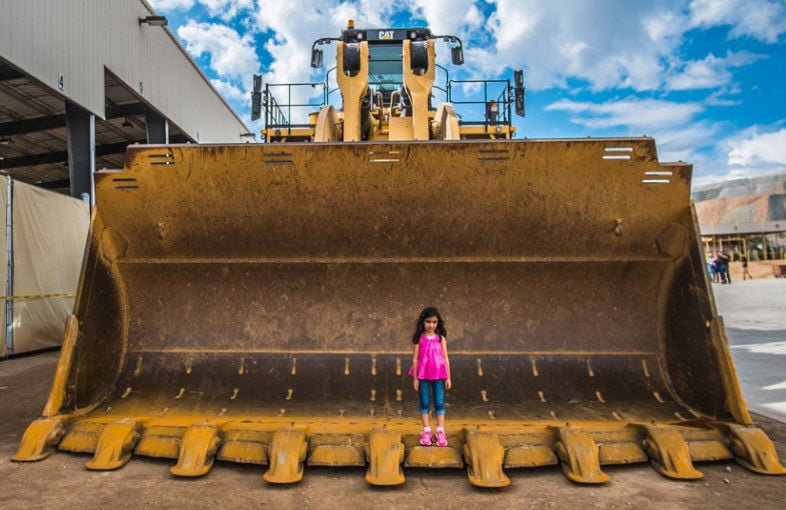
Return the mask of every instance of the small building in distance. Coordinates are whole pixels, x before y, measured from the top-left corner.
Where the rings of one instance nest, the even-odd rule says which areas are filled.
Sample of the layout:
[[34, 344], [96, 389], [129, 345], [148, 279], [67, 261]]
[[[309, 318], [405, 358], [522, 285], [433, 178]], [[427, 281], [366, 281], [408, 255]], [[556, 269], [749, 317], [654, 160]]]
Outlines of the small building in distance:
[[786, 256], [786, 171], [762, 176], [717, 183], [696, 187], [693, 192], [702, 238], [707, 256], [713, 256], [722, 250], [730, 254], [733, 260], [738, 260], [745, 255], [750, 261], [765, 260], [784, 260]]

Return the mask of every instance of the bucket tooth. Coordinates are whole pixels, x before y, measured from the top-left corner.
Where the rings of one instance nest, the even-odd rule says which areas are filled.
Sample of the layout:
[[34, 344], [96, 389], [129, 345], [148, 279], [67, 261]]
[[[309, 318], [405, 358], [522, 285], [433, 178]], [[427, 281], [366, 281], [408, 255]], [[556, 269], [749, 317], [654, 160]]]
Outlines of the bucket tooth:
[[112, 470], [120, 468], [131, 459], [134, 447], [139, 439], [139, 426], [134, 419], [125, 419], [120, 421], [109, 423], [105, 425], [99, 437], [93, 459], [84, 464], [86, 468], [92, 470]]
[[650, 458], [651, 465], [657, 472], [668, 478], [689, 480], [703, 478], [703, 473], [695, 469], [692, 462], [688, 444], [678, 431], [670, 427], [654, 425], [635, 426], [644, 434], [642, 441], [644, 449]]
[[303, 466], [306, 456], [307, 446], [304, 429], [282, 429], [276, 431], [273, 435], [268, 454], [269, 462], [269, 469], [263, 476], [264, 480], [270, 483], [283, 484], [299, 482], [303, 477]]
[[220, 443], [217, 426], [208, 425], [195, 425], [188, 428], [182, 438], [180, 443], [178, 463], [169, 470], [174, 476], [193, 477], [201, 476], [209, 472], [214, 463], [214, 456]]
[[585, 432], [567, 427], [560, 427], [556, 429], [558, 439], [555, 445], [560, 462], [561, 469], [567, 478], [576, 483], [589, 484], [601, 484], [609, 481], [609, 477], [600, 468], [599, 448], [591, 436]]
[[391, 486], [404, 484], [405, 479], [401, 465], [404, 458], [404, 446], [401, 440], [401, 433], [389, 430], [377, 429], [370, 432], [366, 457], [369, 464], [365, 479], [369, 484], [381, 486]]
[[472, 485], [482, 487], [504, 487], [509, 485], [510, 481], [503, 471], [503, 464], [505, 452], [497, 434], [491, 432], [475, 431], [467, 431], [464, 449], [465, 461], [467, 465], [468, 479]]
[[30, 424], [24, 433], [17, 452], [11, 459], [18, 462], [25, 462], [41, 460], [51, 455], [62, 438], [65, 433], [65, 419], [58, 417], [53, 418], [41, 418], [34, 421]]
[[724, 424], [736, 462], [749, 470], [760, 474], [773, 475], [786, 475], [786, 469], [780, 462], [773, 444], [763, 431], [755, 427], [732, 424]]

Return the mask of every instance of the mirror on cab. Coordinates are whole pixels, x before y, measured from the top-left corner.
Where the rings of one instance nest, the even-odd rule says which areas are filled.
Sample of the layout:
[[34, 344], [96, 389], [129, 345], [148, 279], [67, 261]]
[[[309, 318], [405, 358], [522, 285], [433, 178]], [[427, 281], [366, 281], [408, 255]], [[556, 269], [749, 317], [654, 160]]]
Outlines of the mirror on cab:
[[321, 49], [313, 48], [312, 47], [311, 64], [311, 68], [319, 68], [322, 66], [323, 58], [323, 52]]
[[453, 65], [463, 65], [464, 61], [463, 52], [463, 47], [460, 45], [455, 47], [451, 48], [451, 53], [452, 61]]

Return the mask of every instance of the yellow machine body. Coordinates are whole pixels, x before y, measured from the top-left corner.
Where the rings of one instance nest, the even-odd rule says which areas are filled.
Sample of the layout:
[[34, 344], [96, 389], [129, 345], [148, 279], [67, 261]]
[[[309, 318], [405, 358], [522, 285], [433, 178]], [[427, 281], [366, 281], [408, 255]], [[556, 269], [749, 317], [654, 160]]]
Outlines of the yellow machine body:
[[[324, 109], [310, 135], [326, 142], [220, 145], [131, 146], [122, 172], [96, 173], [96, 203], [73, 316], [67, 322], [62, 353], [43, 417], [29, 425], [14, 460], [39, 460], [58, 450], [93, 453], [88, 469], [117, 469], [135, 455], [176, 459], [172, 474], [195, 477], [209, 472], [216, 460], [265, 465], [264, 479], [271, 484], [301, 480], [305, 465], [368, 466], [366, 481], [377, 486], [404, 483], [404, 468], [466, 468], [470, 483], [490, 488], [509, 484], [505, 469], [559, 464], [568, 478], [579, 483], [607, 482], [602, 465], [648, 462], [663, 475], [684, 480], [702, 477], [693, 462], [733, 458], [755, 472], [784, 473], [771, 442], [751, 421], [740, 392], [721, 318], [717, 316], [698, 241], [698, 227], [690, 199], [691, 165], [659, 162], [651, 138], [511, 140], [508, 125], [501, 140], [478, 140], [460, 129], [450, 106], [427, 112], [428, 73], [410, 79], [415, 124], [403, 130], [412, 140], [355, 142], [363, 125]], [[448, 447], [420, 447], [418, 399], [409, 376], [415, 320], [424, 306], [437, 306], [447, 320], [453, 388], [446, 394]], [[343, 92], [360, 102], [367, 89], [362, 64]]]

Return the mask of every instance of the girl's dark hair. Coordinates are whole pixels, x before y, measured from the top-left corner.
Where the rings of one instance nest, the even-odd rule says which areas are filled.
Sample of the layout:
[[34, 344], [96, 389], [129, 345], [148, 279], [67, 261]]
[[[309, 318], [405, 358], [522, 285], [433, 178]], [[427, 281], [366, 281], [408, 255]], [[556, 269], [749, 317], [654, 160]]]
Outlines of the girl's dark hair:
[[421, 312], [418, 320], [417, 320], [415, 332], [412, 339], [413, 344], [419, 344], [420, 338], [424, 331], [424, 322], [426, 318], [437, 317], [438, 321], [436, 332], [440, 337], [440, 342], [443, 337], [447, 337], [447, 333], [443, 319], [437, 309], [433, 307], [426, 307]]

